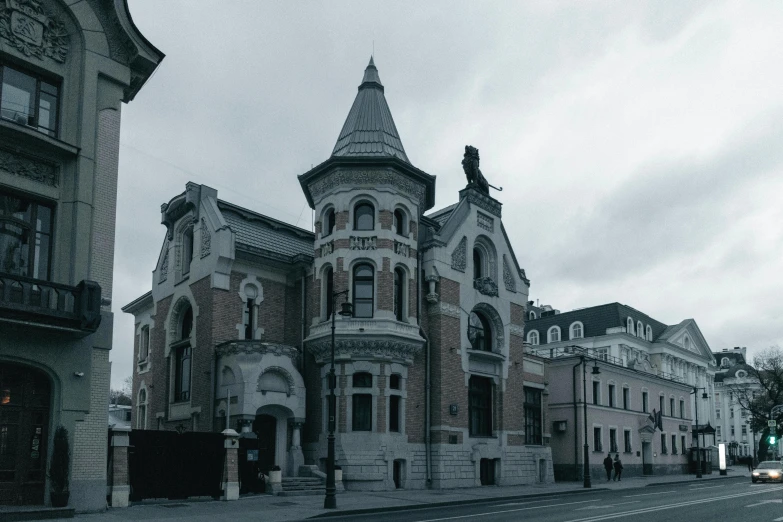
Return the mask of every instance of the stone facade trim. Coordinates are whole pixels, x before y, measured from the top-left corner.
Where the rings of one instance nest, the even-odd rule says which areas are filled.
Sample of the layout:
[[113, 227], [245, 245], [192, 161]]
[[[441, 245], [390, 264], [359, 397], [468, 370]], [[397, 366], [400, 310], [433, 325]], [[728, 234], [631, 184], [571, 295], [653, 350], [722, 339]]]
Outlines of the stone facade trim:
[[463, 237], [458, 245], [452, 253], [451, 260], [451, 265], [453, 269], [461, 272], [465, 272], [466, 268], [467, 237], [463, 235]]
[[0, 149], [0, 169], [13, 175], [34, 181], [52, 187], [57, 187], [59, 183], [58, 169], [53, 165], [26, 157]]
[[70, 38], [63, 22], [47, 10], [40, 1], [32, 0], [7, 0], [0, 4], [0, 37], [8, 42], [18, 51], [28, 57], [35, 57], [43, 61], [47, 57], [57, 62], [65, 63], [69, 48]]

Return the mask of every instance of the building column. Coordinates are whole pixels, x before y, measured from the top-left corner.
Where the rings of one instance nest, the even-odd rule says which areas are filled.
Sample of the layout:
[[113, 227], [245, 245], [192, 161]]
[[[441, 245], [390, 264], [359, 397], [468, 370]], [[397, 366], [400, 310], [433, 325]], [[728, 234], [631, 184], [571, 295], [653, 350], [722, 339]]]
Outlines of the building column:
[[128, 468], [128, 453], [130, 428], [120, 427], [111, 429], [111, 436], [110, 445], [111, 449], [110, 490], [110, 503], [113, 508], [129, 507], [129, 495], [130, 489]]
[[232, 500], [238, 500], [239, 496], [238, 459], [239, 436], [235, 430], [231, 429], [227, 429], [222, 432], [225, 438], [224, 447], [226, 452], [223, 476], [223, 493], [221, 500], [229, 501]]
[[294, 477], [299, 476], [299, 467], [305, 464], [301, 445], [301, 429], [303, 425], [303, 419], [294, 419], [292, 425], [293, 430], [292, 435], [292, 442], [288, 452], [288, 461], [287, 472], [288, 476]]

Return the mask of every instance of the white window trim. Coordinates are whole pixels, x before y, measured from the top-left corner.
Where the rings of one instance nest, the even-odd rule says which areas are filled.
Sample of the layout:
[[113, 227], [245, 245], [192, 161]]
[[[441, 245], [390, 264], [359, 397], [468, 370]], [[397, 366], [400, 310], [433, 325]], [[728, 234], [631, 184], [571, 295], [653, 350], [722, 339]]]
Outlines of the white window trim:
[[634, 322], [632, 318], [628, 316], [626, 323], [627, 333], [631, 335], [634, 335]]
[[645, 338], [644, 330], [644, 326], [642, 322], [641, 321], [637, 321], [636, 328], [636, 332], [637, 336], [641, 338]]
[[[562, 339], [561, 331], [559, 326], [551, 326], [547, 331], [547, 341], [548, 343], [557, 342], [561, 341]], [[553, 330], [557, 332], [558, 337], [557, 341], [552, 339], [552, 334]]]
[[[570, 339], [580, 339], [584, 338], [584, 324], [580, 321], [574, 321], [569, 327], [569, 335]], [[575, 337], [574, 330], [578, 326], [580, 330], [580, 335]]]
[[253, 311], [255, 328], [253, 334], [253, 340], [261, 339], [264, 333], [264, 329], [260, 325], [260, 316], [259, 309], [261, 304], [264, 300], [264, 293], [263, 286], [260, 279], [254, 275], [250, 275], [240, 282], [238, 295], [242, 301], [242, 306], [240, 320], [236, 325], [237, 335], [237, 339], [244, 340], [245, 325], [244, 320], [244, 312], [249, 298], [246, 292], [247, 287], [250, 285], [254, 286], [257, 290], [258, 295], [254, 299]]
[[[540, 336], [538, 331], [536, 330], [532, 330], [528, 332], [527, 338], [527, 342], [532, 346], [538, 346], [540, 343]], [[535, 337], [535, 343], [531, 340], [534, 335]]]

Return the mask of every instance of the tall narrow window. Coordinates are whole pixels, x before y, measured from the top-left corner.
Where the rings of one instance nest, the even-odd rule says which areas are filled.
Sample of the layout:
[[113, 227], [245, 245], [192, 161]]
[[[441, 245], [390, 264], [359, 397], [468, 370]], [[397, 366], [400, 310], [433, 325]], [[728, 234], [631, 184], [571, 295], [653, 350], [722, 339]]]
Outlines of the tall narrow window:
[[615, 385], [609, 383], [608, 387], [608, 391], [609, 407], [616, 407], [615, 398]]
[[3, 81], [0, 85], [0, 118], [26, 126], [31, 127], [50, 136], [57, 136], [59, 88], [53, 84], [36, 77], [7, 66], [0, 65], [0, 77]]
[[594, 434], [593, 449], [595, 451], [603, 451], [602, 444], [602, 431], [601, 427], [593, 427]]
[[354, 210], [354, 230], [365, 231], [374, 230], [374, 207], [368, 203], [359, 203]]
[[245, 306], [244, 315], [245, 334], [244, 339], [248, 340], [252, 340], [255, 328], [254, 327], [254, 311], [255, 299], [248, 298]]
[[394, 272], [394, 310], [396, 321], [404, 321], [404, 291], [406, 278], [405, 277], [405, 273], [402, 268], [396, 268]]
[[51, 255], [53, 207], [5, 192], [0, 191], [0, 272], [29, 277], [49, 281]]
[[525, 444], [538, 445], [542, 444], [542, 395], [540, 389], [524, 387], [525, 397], [524, 409], [525, 419]]
[[617, 453], [618, 451], [617, 430], [614, 428], [610, 428], [609, 432], [610, 438], [610, 452]]
[[189, 342], [191, 332], [193, 324], [193, 312], [190, 306], [183, 313], [180, 328], [180, 339], [175, 346], [175, 401], [190, 401], [191, 381], [191, 366], [192, 348]]
[[492, 351], [492, 345], [493, 341], [491, 328], [489, 322], [482, 312], [472, 312], [469, 316], [468, 337], [473, 350], [486, 351]]
[[492, 381], [488, 378], [475, 376], [471, 376], [469, 380], [469, 432], [471, 436], [492, 436]]
[[648, 341], [652, 341], [652, 329], [650, 325], [647, 325], [646, 328], [646, 340]]
[[670, 398], [669, 403], [670, 401], [670, 415], [671, 417], [675, 417], [676, 416], [675, 411], [675, 400], [674, 398]]
[[400, 209], [396, 209], [394, 212], [394, 226], [396, 234], [406, 236], [407, 234], [405, 218], [405, 213]]
[[146, 417], [147, 395], [145, 389], [141, 389], [138, 394], [137, 416], [136, 423], [136, 429], [146, 429]]
[[372, 318], [374, 309], [374, 270], [372, 266], [368, 264], [359, 264], [354, 269], [353, 287], [354, 309], [354, 317], [361, 318]]
[[628, 410], [630, 407], [630, 392], [629, 388], [625, 387], [623, 389], [623, 409]]
[[193, 227], [191, 226], [184, 231], [182, 239], [182, 249], [183, 254], [182, 261], [182, 274], [183, 276], [189, 273], [193, 255]]
[[660, 436], [661, 440], [661, 452], [662, 454], [666, 454], [668, 453], [666, 445], [666, 434], [662, 433], [661, 434]]
[[474, 279], [478, 279], [483, 277], [484, 273], [483, 268], [483, 261], [481, 253], [478, 248], [473, 248], [473, 261], [474, 275]]
[[372, 388], [372, 383], [373, 379], [370, 373], [363, 372], [359, 373], [354, 373], [352, 379], [352, 383], [354, 390], [352, 401], [352, 431], [372, 431], [372, 395], [365, 393], [357, 393], [355, 390], [365, 388]]
[[664, 398], [663, 396], [659, 396], [659, 411], [661, 415], [664, 415]]
[[389, 432], [400, 432], [400, 403], [401, 397], [398, 395], [389, 395]]
[[627, 321], [627, 333], [631, 335], [634, 335], [634, 322], [632, 318], [628, 316]]
[[631, 440], [631, 433], [629, 430], [625, 430], [624, 433], [624, 452], [627, 453], [631, 453], [632, 451]]
[[680, 412], [680, 418], [685, 418], [685, 402], [684, 400], [680, 400], [679, 402]]
[[[681, 437], [681, 444], [682, 452], [685, 453], [686, 449], [686, 438], [683, 434]], [[719, 430], [719, 427], [718, 428]]]
[[149, 330], [149, 326], [145, 326], [141, 328], [139, 340], [139, 356], [138, 358], [140, 362], [146, 361], [148, 357], [149, 353], [149, 343], [150, 339]]
[[600, 405], [600, 382], [598, 381], [594, 381], [592, 382], [593, 390], [593, 404], [596, 405]]
[[645, 412], [649, 412], [648, 396], [648, 392], [644, 391], [642, 393], [642, 411]]
[[335, 212], [333, 208], [330, 208], [327, 212], [324, 218], [324, 230], [323, 237], [327, 237], [333, 233], [335, 226]]
[[671, 436], [671, 450], [672, 454], [677, 454], [677, 437], [674, 433]]
[[643, 324], [640, 320], [637, 323], [636, 332], [637, 336], [641, 338], [644, 338], [645, 336]]
[[333, 297], [334, 291], [334, 274], [333, 270], [330, 266], [325, 273], [325, 295], [324, 297], [326, 301], [326, 317], [327, 319], [331, 317], [333, 311], [334, 301]]

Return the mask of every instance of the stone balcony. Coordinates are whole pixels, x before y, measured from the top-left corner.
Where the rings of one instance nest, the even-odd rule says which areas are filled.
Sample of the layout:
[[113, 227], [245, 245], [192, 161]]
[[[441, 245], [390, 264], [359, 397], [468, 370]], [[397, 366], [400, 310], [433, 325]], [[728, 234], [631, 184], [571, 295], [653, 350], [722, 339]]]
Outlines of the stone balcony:
[[76, 286], [72, 286], [5, 273], [0, 273], [0, 321], [26, 325], [35, 327], [58, 330], [80, 337], [88, 335], [96, 331], [101, 321], [101, 287], [94, 281], [82, 281]]
[[[349, 318], [337, 317], [335, 325], [335, 360], [382, 360], [410, 365], [423, 346], [425, 340], [420, 336], [418, 326], [386, 318]], [[312, 327], [306, 341], [307, 351], [313, 355], [317, 363], [322, 364], [329, 362], [331, 355], [331, 319]]]

